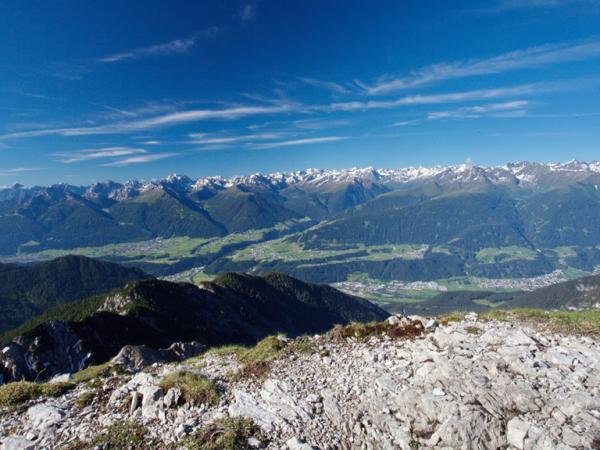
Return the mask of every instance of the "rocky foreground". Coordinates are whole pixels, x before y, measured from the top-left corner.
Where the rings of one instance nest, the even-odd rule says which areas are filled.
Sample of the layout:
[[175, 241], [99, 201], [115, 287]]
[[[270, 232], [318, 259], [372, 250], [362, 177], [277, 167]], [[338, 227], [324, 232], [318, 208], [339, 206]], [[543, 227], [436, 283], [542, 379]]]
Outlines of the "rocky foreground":
[[[496, 449], [561, 449], [600, 448], [600, 348], [595, 338], [559, 335], [512, 322], [480, 321], [473, 313], [462, 321], [444, 325], [432, 320], [394, 316], [378, 326], [347, 326], [323, 335], [291, 341], [275, 339], [250, 362], [243, 359], [240, 349], [222, 350], [179, 363], [153, 364], [134, 374], [114, 374], [114, 368], [104, 370], [99, 377], [80, 383], [61, 397], [33, 400], [25, 405], [6, 408], [0, 413], [0, 435], [3, 449], [80, 448], [209, 448], [207, 442], [225, 434], [229, 416], [250, 418], [237, 428], [236, 448], [303, 449], [422, 449], [433, 448]], [[165, 377], [183, 373], [189, 378], [206, 379], [216, 389], [195, 401], [184, 383], [169, 387]], [[132, 442], [105, 444], [121, 433]]]

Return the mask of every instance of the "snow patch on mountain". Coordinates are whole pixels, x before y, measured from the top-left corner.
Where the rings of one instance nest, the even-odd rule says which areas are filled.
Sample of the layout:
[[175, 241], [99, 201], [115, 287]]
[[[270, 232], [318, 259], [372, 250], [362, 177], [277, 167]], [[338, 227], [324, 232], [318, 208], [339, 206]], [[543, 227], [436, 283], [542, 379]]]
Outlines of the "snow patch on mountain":
[[461, 183], [490, 183], [496, 185], [509, 185], [534, 186], [546, 177], [559, 176], [574, 177], [585, 177], [600, 173], [600, 161], [585, 162], [572, 160], [562, 163], [517, 162], [498, 166], [479, 166], [471, 164], [425, 167], [420, 166], [395, 169], [376, 169], [372, 167], [327, 170], [312, 168], [300, 171], [265, 174], [256, 173], [248, 175], [228, 178], [217, 176], [204, 177], [196, 179], [176, 174], [157, 180], [132, 180], [121, 184], [111, 181], [95, 183], [88, 186], [74, 186], [59, 184], [44, 188], [38, 186], [26, 188], [21, 185], [0, 188], [0, 200], [7, 199], [25, 191], [34, 194], [44, 191], [48, 195], [48, 190], [63, 191], [82, 195], [90, 199], [105, 199], [120, 201], [145, 193], [160, 190], [170, 190], [186, 194], [204, 191], [217, 191], [234, 187], [249, 188], [281, 189], [292, 186], [308, 189], [318, 189], [326, 186], [353, 183], [375, 183], [383, 185], [398, 186], [430, 181], [434, 181], [442, 184]]

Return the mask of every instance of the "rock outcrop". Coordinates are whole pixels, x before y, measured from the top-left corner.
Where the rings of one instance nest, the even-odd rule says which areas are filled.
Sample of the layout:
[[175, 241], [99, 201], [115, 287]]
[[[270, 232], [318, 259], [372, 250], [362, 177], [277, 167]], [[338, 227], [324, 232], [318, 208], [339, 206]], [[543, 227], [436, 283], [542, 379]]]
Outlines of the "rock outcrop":
[[[565, 449], [598, 448], [600, 443], [600, 347], [593, 337], [560, 335], [515, 323], [478, 320], [476, 315], [469, 315], [464, 321], [445, 325], [430, 320], [393, 316], [366, 337], [347, 328], [289, 343], [284, 351], [264, 366], [254, 365], [254, 373], [232, 352], [208, 352], [202, 357], [176, 364], [156, 364], [134, 375], [120, 375], [102, 379], [101, 388], [80, 385], [60, 398], [35, 402], [20, 411], [3, 411], [0, 416], [0, 432], [3, 448], [56, 448], [76, 442], [84, 442], [112, 424], [130, 420], [147, 428], [148, 437], [170, 445], [184, 445], [186, 436], [193, 436], [197, 429], [227, 417], [250, 417], [268, 440], [268, 449], [427, 449], [444, 448], [477, 449]], [[221, 396], [217, 404], [187, 402], [178, 387], [165, 388], [161, 381], [167, 375], [180, 371], [195, 373], [212, 380]], [[98, 397], [89, 406], [79, 406], [77, 400], [87, 391]], [[252, 437], [247, 446], [262, 444]]]
[[175, 343], [165, 349], [154, 349], [148, 346], [142, 345], [137, 346], [129, 345], [123, 347], [119, 353], [112, 359], [112, 363], [131, 373], [135, 373], [146, 367], [159, 362], [163, 363], [168, 362], [181, 361], [201, 354], [207, 347], [197, 342], [191, 342], [189, 343]]

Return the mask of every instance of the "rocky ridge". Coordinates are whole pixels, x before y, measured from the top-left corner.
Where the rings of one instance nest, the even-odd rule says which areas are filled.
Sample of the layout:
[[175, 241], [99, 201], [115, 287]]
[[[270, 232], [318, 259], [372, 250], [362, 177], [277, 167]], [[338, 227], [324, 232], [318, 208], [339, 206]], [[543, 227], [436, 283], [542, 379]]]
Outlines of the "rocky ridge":
[[[598, 448], [600, 444], [600, 348], [595, 337], [559, 335], [518, 323], [480, 320], [471, 313], [463, 321], [440, 325], [436, 320], [417, 317], [392, 316], [383, 324], [366, 326], [352, 325], [324, 334], [293, 341], [280, 338], [287, 348], [302, 350], [284, 352], [269, 362], [266, 370], [247, 373], [235, 352], [210, 352], [182, 363], [154, 364], [134, 374], [108, 375], [89, 383], [81, 383], [62, 397], [32, 402], [22, 409], [2, 411], [0, 419], [2, 449], [31, 448], [84, 448], [91, 437], [115, 423], [130, 421], [147, 428], [147, 436], [162, 443], [160, 448], [182, 448], [186, 438], [204, 426], [227, 417], [245, 416], [252, 419], [266, 439], [249, 438], [246, 446], [285, 449], [406, 449], [453, 448], [476, 449], [561, 449]], [[194, 404], [183, 401], [179, 388], [162, 389], [163, 377], [183, 370], [206, 377], [214, 382], [221, 398], [214, 404]], [[90, 403], [83, 406], [77, 400], [89, 392]]]

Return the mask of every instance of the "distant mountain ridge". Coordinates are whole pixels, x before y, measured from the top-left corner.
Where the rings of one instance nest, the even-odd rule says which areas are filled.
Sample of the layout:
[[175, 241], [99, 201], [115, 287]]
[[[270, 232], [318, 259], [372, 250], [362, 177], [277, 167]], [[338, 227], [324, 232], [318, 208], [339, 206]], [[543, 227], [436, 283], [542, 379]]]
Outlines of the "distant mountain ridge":
[[196, 341], [204, 345], [251, 344], [270, 334], [283, 333], [293, 336], [322, 332], [336, 325], [356, 321], [368, 322], [382, 320], [390, 314], [365, 300], [341, 292], [329, 286], [308, 284], [276, 272], [263, 277], [227, 273], [210, 282], [197, 286], [185, 283], [173, 283], [156, 279], [132, 282], [122, 289], [81, 301], [56, 306], [11, 333], [15, 338], [0, 356], [0, 372], [5, 380], [45, 378], [57, 374], [75, 371], [91, 363], [101, 363], [114, 356], [123, 346], [144, 344], [156, 348], [164, 348], [177, 341], [183, 342]]
[[[447, 167], [391, 169], [308, 170], [267, 175], [256, 174], [228, 179], [219, 177], [194, 179], [184, 176], [173, 175], [161, 180], [95, 183], [89, 186], [58, 185], [28, 188], [18, 185], [0, 190], [0, 255], [32, 252], [50, 248], [70, 248], [146, 240], [161, 237], [186, 236], [204, 238], [224, 236], [230, 233], [270, 227], [290, 219], [308, 218], [305, 227], [344, 215], [358, 217], [371, 210], [376, 213], [407, 206], [447, 194], [480, 190], [495, 191], [507, 196], [563, 195], [574, 187], [589, 198], [596, 198], [600, 182], [600, 163], [571, 161], [566, 163], [520, 163], [491, 167], [483, 167], [467, 164]], [[564, 212], [557, 211], [556, 220], [564, 220]], [[376, 237], [375, 242], [386, 241]]]
[[151, 277], [138, 269], [125, 267], [112, 263], [79, 256], [67, 256], [35, 264], [23, 266], [11, 264], [0, 264], [0, 334], [10, 329], [56, 305], [97, 295], [123, 286], [130, 281]]
[[556, 284], [519, 295], [511, 302], [511, 306], [518, 307], [552, 309], [580, 310], [593, 309], [600, 309], [600, 275], [593, 275]]
[[106, 199], [121, 201], [157, 189], [167, 189], [181, 193], [196, 192], [200, 193], [213, 192], [234, 187], [262, 187], [281, 189], [297, 185], [305, 185], [317, 188], [332, 184], [341, 184], [359, 181], [379, 183], [384, 185], [410, 183], [418, 181], [468, 182], [484, 179], [496, 184], [519, 184], [531, 187], [545, 178], [554, 175], [576, 178], [600, 173], [600, 161], [587, 162], [572, 160], [564, 163], [540, 163], [527, 161], [495, 166], [481, 166], [470, 164], [425, 167], [421, 166], [395, 169], [376, 169], [372, 167], [343, 169], [309, 169], [291, 172], [279, 172], [268, 174], [255, 173], [250, 175], [227, 178], [218, 176], [196, 178], [174, 174], [162, 179], [146, 181], [142, 180], [131, 180], [124, 183], [119, 183], [111, 181], [94, 183], [87, 186], [60, 184], [45, 187], [41, 186], [25, 187], [19, 184], [0, 187], [0, 201], [21, 195], [41, 193], [50, 188], [61, 189], [88, 199]]

